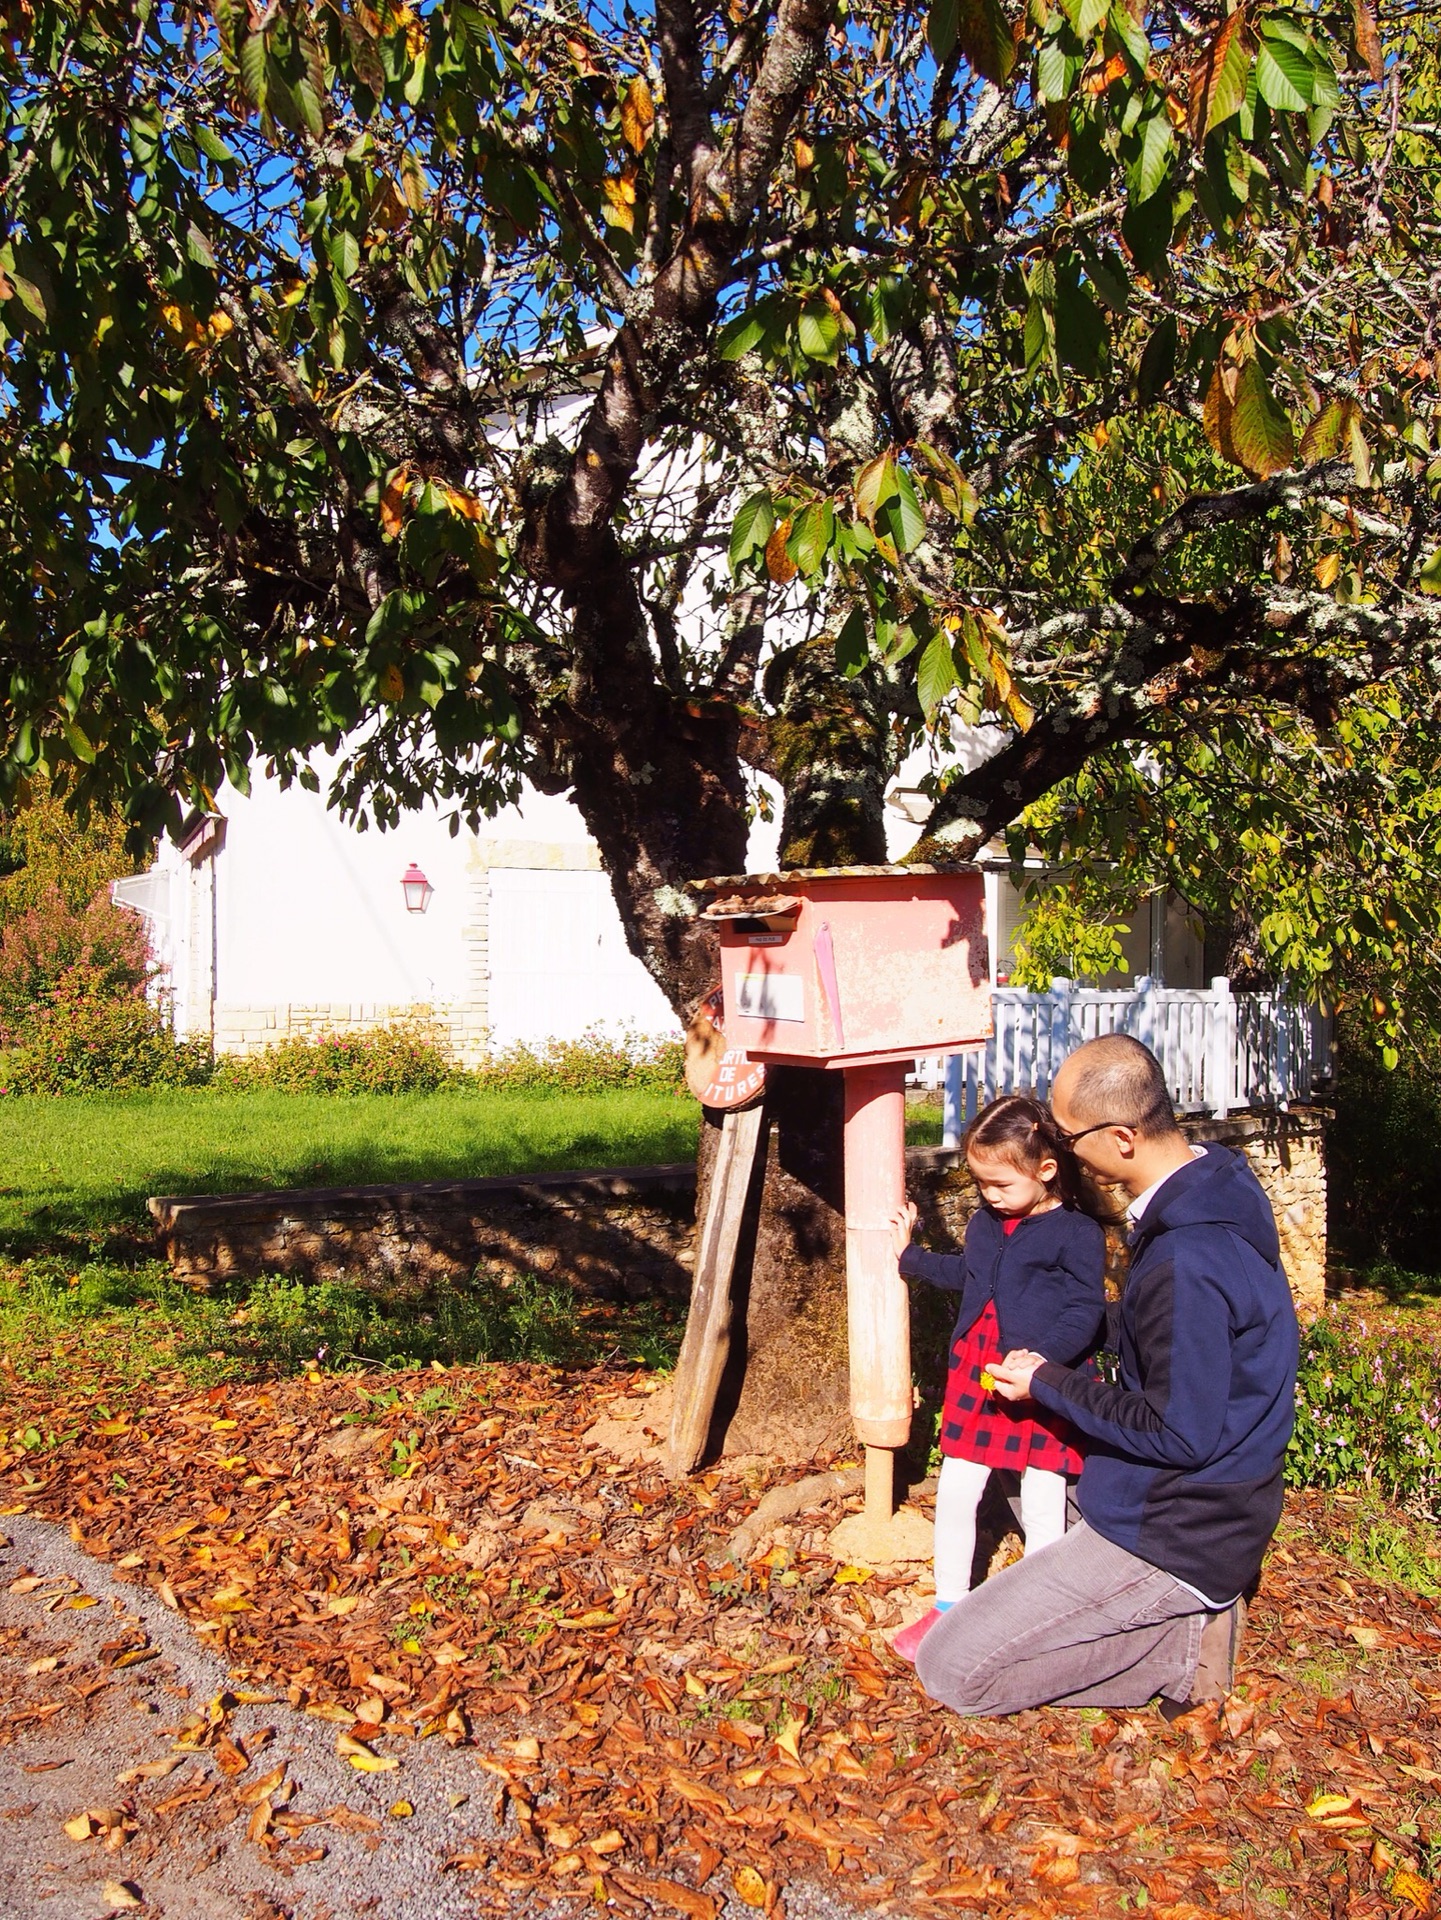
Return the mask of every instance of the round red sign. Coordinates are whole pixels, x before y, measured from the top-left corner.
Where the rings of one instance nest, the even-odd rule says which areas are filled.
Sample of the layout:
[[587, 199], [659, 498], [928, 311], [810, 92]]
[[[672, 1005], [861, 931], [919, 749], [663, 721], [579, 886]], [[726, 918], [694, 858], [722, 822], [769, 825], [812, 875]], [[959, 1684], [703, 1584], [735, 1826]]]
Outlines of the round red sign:
[[726, 1046], [723, 1028], [723, 992], [718, 985], [699, 1005], [688, 1026], [686, 1038], [686, 1080], [691, 1091], [704, 1106], [729, 1111], [749, 1104], [763, 1093], [766, 1074], [764, 1062], [749, 1061], [743, 1049]]

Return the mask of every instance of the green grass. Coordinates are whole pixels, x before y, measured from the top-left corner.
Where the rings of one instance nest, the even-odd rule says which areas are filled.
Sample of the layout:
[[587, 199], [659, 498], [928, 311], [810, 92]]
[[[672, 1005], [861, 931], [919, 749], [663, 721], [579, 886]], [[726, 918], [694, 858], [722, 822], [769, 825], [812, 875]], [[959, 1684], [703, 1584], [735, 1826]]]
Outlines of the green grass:
[[[700, 1110], [686, 1095], [613, 1090], [593, 1095], [455, 1092], [403, 1095], [316, 1095], [269, 1091], [231, 1093], [202, 1089], [66, 1097], [17, 1097], [0, 1104], [0, 1256], [24, 1257], [58, 1250], [78, 1256], [101, 1251], [113, 1235], [149, 1237], [148, 1196], [434, 1180], [691, 1160], [696, 1150]], [[912, 1108], [906, 1132], [913, 1145], [939, 1139], [940, 1109]]]
[[381, 1296], [354, 1284], [269, 1277], [202, 1296], [177, 1283], [163, 1263], [90, 1260], [78, 1266], [49, 1255], [0, 1271], [0, 1349], [11, 1376], [32, 1394], [122, 1393], [178, 1371], [195, 1386], [288, 1375], [313, 1366], [325, 1371], [526, 1361], [569, 1369], [614, 1362], [665, 1369], [673, 1364], [683, 1329], [684, 1309], [662, 1299], [624, 1306], [581, 1300], [560, 1280], [477, 1271], [466, 1280], [434, 1288], [422, 1298]]
[[[690, 1160], [695, 1153], [700, 1112], [686, 1096], [614, 1090], [592, 1095], [454, 1092], [389, 1097], [197, 1090], [6, 1099], [0, 1150], [0, 1354], [13, 1379], [38, 1392], [120, 1391], [177, 1370], [198, 1385], [290, 1373], [311, 1364], [335, 1368], [529, 1361], [571, 1368], [615, 1361], [663, 1368], [673, 1363], [683, 1327], [683, 1307], [660, 1300], [625, 1306], [580, 1300], [563, 1281], [487, 1271], [416, 1297], [389, 1297], [346, 1282], [313, 1285], [277, 1276], [197, 1296], [155, 1259], [146, 1199], [154, 1195], [418, 1181]], [[907, 1139], [918, 1145], [939, 1139], [940, 1110], [918, 1106], [908, 1115]]]
[[197, 1089], [62, 1098], [20, 1097], [3, 1102], [4, 1131], [0, 1141], [0, 1252], [19, 1257], [63, 1248], [78, 1253], [100, 1249], [111, 1234], [149, 1233], [146, 1199], [154, 1195], [417, 1181], [689, 1160], [695, 1152], [699, 1110], [688, 1098], [658, 1093], [622, 1092], [572, 1096], [454, 1092], [382, 1096], [330, 1096], [261, 1091], [236, 1094]]

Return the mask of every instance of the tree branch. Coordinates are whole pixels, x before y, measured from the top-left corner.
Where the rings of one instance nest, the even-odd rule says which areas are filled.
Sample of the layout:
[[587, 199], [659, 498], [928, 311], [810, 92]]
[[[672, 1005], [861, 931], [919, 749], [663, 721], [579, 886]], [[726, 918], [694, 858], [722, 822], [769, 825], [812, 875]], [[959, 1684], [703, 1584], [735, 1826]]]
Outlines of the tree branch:
[[1394, 609], [1341, 605], [1322, 594], [1279, 595], [1265, 600], [1244, 592], [1221, 604], [1164, 600], [1137, 586], [1131, 603], [1065, 613], [1017, 641], [1017, 651], [1052, 651], [1057, 641], [1088, 635], [1117, 642], [1068, 700], [1059, 700], [990, 759], [950, 784], [936, 803], [910, 861], [954, 862], [970, 859], [987, 840], [1099, 752], [1123, 742], [1144, 739], [1184, 702], [1196, 696], [1286, 702], [1326, 725], [1346, 684], [1361, 686], [1410, 664], [1435, 672], [1441, 662], [1441, 607]]

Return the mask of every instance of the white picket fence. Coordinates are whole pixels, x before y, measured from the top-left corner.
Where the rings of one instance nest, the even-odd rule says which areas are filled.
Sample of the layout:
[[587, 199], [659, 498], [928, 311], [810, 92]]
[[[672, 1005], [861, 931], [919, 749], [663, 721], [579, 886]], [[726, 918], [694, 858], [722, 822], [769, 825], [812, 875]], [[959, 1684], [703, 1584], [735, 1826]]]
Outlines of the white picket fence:
[[1273, 992], [1232, 994], [1228, 978], [1216, 978], [1207, 989], [1163, 988], [1143, 976], [1126, 988], [1079, 988], [1067, 979], [1055, 979], [1048, 994], [1003, 987], [992, 990], [994, 1034], [982, 1047], [917, 1063], [920, 1084], [944, 1087], [944, 1141], [957, 1145], [963, 1128], [985, 1102], [1006, 1092], [1028, 1090], [1045, 1099], [1060, 1062], [1082, 1042], [1114, 1031], [1133, 1035], [1157, 1053], [1178, 1111], [1218, 1116], [1241, 1109], [1283, 1108], [1312, 1099], [1315, 1084], [1330, 1075], [1331, 1024], [1325, 1016]]

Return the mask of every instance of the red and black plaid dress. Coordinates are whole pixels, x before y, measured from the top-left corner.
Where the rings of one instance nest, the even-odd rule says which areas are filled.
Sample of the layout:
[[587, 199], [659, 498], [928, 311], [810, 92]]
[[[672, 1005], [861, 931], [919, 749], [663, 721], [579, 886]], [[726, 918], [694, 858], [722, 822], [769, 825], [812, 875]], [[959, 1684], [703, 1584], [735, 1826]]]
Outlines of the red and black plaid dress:
[[[1011, 1402], [981, 1386], [980, 1373], [1004, 1355], [994, 1302], [990, 1300], [968, 1331], [956, 1339], [952, 1350], [941, 1423], [940, 1453], [992, 1467], [1022, 1470], [1029, 1467], [1071, 1475], [1079, 1474], [1084, 1459], [1074, 1444], [1073, 1430], [1065, 1420], [1029, 1401]], [[1011, 1233], [1019, 1221], [1006, 1221], [1005, 1232]]]

